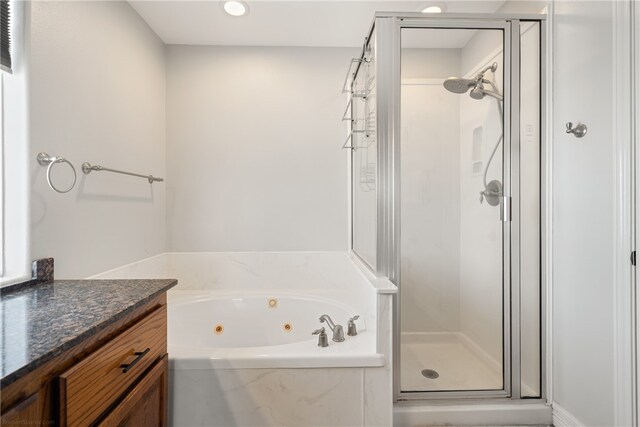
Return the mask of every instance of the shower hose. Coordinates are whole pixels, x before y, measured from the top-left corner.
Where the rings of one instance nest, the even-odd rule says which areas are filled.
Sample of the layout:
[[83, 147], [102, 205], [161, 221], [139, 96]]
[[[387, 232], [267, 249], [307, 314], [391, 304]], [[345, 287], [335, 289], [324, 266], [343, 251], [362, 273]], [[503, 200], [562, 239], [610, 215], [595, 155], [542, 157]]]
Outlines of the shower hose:
[[[484, 169], [483, 178], [484, 191], [481, 191], [481, 204], [484, 197], [489, 193], [487, 180], [487, 176], [488, 170], [494, 157], [497, 150], [503, 140], [504, 134], [504, 122], [502, 102], [500, 99], [493, 97], [496, 101], [498, 108], [501, 127], [501, 133], [490, 155], [486, 165]], [[496, 93], [499, 93], [495, 85], [490, 80], [484, 80], [491, 85]]]

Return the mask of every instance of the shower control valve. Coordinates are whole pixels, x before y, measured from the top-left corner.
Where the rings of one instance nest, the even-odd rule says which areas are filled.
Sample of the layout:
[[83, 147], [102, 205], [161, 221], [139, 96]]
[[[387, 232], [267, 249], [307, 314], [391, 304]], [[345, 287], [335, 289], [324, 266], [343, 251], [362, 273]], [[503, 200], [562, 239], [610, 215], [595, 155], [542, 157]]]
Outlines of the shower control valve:
[[502, 184], [497, 180], [491, 180], [486, 186], [484, 190], [480, 192], [480, 202], [481, 204], [486, 200], [490, 206], [495, 206], [499, 205], [500, 201], [500, 197], [502, 194]]

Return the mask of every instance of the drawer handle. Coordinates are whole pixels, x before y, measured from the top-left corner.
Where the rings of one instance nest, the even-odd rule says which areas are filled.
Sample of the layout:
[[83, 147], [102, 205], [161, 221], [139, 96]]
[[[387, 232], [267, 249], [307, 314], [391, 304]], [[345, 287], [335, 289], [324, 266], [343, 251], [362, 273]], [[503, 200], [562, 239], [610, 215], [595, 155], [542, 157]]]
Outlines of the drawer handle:
[[142, 352], [136, 352], [134, 353], [137, 357], [130, 363], [128, 364], [121, 364], [120, 367], [123, 368], [121, 372], [126, 373], [141, 360], [144, 356], [150, 352], [150, 348], [148, 348]]

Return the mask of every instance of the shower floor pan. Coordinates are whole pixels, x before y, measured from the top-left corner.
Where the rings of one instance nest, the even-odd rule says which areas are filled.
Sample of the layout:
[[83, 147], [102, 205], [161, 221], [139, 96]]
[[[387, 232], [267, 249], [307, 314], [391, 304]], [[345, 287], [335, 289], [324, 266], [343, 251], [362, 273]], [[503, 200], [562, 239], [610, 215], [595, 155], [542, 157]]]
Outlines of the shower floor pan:
[[[403, 391], [443, 391], [501, 389], [502, 384], [501, 368], [499, 364], [458, 333], [403, 333], [401, 340], [401, 387]], [[438, 377], [429, 372], [430, 376], [422, 373], [426, 370], [435, 371]]]

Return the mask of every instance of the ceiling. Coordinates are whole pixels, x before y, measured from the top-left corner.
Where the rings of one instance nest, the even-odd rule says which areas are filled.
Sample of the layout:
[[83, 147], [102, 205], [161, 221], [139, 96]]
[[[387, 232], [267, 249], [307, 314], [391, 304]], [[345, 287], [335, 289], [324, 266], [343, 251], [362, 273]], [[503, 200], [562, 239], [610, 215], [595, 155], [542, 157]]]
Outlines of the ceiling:
[[[184, 0], [138, 1], [130, 0], [131, 5], [166, 44], [274, 46], [360, 47], [376, 11], [415, 12], [423, 8], [429, 1], [305, 0], [272, 1], [268, 0], [246, 0], [250, 11], [248, 15], [241, 17], [231, 17], [224, 12], [219, 0], [197, 1]], [[495, 13], [505, 1], [451, 0], [442, 2], [447, 4], [447, 13]], [[470, 37], [468, 32], [451, 32], [441, 38], [415, 41], [416, 47], [458, 48], [464, 46]]]

